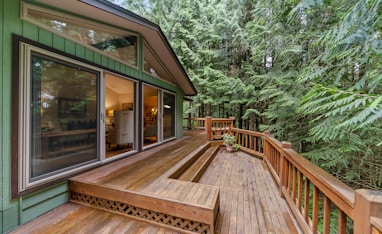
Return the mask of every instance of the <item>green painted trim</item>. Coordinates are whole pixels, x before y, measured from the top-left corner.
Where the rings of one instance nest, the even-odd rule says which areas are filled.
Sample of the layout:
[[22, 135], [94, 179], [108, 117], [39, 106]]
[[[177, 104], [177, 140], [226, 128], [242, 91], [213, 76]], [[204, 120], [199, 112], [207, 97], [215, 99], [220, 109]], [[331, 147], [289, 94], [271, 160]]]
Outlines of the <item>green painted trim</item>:
[[57, 185], [56, 185], [48, 189], [43, 190], [31, 195], [29, 195], [23, 198], [22, 199], [21, 209], [24, 210], [29, 209], [29, 208], [37, 205], [56, 196], [57, 196], [57, 194], [67, 193], [68, 189], [68, 183], [62, 183]]
[[[3, 48], [4, 47], [3, 42], [4, 35], [5, 35], [3, 27], [4, 17], [4, 0], [0, 0], [0, 90], [3, 95], [4, 94], [5, 93], [5, 89], [3, 87], [3, 80], [5, 76], [4, 76], [2, 64], [3, 64], [3, 56], [4, 56], [2, 47]], [[5, 158], [1, 156], [4, 155], [3, 147], [4, 147], [3, 137], [1, 133], [0, 135], [0, 181], [4, 181], [2, 168], [3, 168]], [[3, 132], [4, 117], [3, 116], [4, 111], [3, 109], [4, 103], [3, 105], [4, 98], [2, 94], [0, 96], [0, 132]], [[3, 193], [4, 189], [2, 188], [1, 187], [0, 195], [0, 232], [4, 231], [1, 228], [3, 226], [2, 222], [3, 218], [2, 209], [3, 211]]]
[[47, 212], [52, 209], [64, 204], [68, 202], [68, 183], [63, 183], [50, 188], [28, 196], [21, 199], [21, 217], [20, 224], [23, 224]]
[[18, 207], [12, 207], [3, 211], [2, 215], [3, 217], [2, 233], [7, 232], [19, 226], [19, 215], [20, 215]]
[[178, 139], [182, 137], [183, 135], [183, 110], [184, 98], [184, 94], [181, 88], [179, 87], [177, 87], [177, 91], [176, 96], [177, 94], [176, 103], [177, 112], [176, 115], [176, 129], [177, 135], [176, 135]]
[[1, 59], [0, 66], [1, 66], [0, 73], [0, 132], [0, 166], [1, 182], [0, 195], [1, 211], [3, 211], [3, 225], [7, 226], [9, 221], [11, 224], [15, 219], [17, 223], [18, 218], [13, 217], [14, 220], [8, 220], [7, 215], [11, 210], [17, 210], [17, 201], [12, 201], [10, 196], [11, 182], [11, 107], [12, 67], [12, 33], [20, 33], [22, 30], [21, 21], [19, 18], [19, 11], [20, 1], [13, 1], [1, 0], [0, 17], [1, 32], [0, 47], [0, 55]]
[[[143, 72], [143, 46], [144, 40], [142, 36], [143, 35], [139, 35], [138, 39], [137, 56], [137, 65], [139, 73], [142, 74]], [[141, 77], [138, 78], [142, 79], [142, 75]]]

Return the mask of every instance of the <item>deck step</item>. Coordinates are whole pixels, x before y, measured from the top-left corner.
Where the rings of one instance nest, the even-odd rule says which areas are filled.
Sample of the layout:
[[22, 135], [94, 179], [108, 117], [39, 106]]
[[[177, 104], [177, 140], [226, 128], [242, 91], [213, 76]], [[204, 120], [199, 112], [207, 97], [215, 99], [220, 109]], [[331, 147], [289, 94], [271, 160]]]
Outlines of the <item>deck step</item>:
[[176, 179], [178, 178], [190, 167], [211, 147], [211, 143], [209, 142], [208, 142], [195, 150], [178, 163], [171, 169], [166, 172], [163, 176], [167, 178]]
[[184, 181], [197, 182], [198, 182], [201, 177], [217, 153], [220, 147], [219, 145], [214, 145], [216, 146], [212, 146], [203, 153], [198, 159], [177, 178], [173, 178], [176, 179]]
[[[162, 174], [159, 174], [151, 183], [145, 183], [145, 186], [116, 186], [112, 183], [100, 183], [101, 179], [96, 179], [92, 181], [87, 180], [86, 176], [76, 177], [71, 179], [69, 185], [70, 194], [68, 199], [72, 202], [89, 206], [141, 220], [169, 228], [181, 233], [214, 233], [216, 221], [219, 213], [220, 201], [220, 187], [192, 182], [198, 180], [211, 162], [218, 149], [218, 146], [211, 146], [210, 142], [203, 144], [191, 151], [182, 159]], [[124, 169], [118, 167], [115, 179], [119, 180]], [[187, 175], [188, 181], [182, 181], [177, 178], [188, 171]], [[124, 177], [124, 181], [129, 182], [128, 177]], [[113, 178], [108, 175], [109, 180]], [[137, 176], [133, 174], [130, 176]]]
[[155, 224], [163, 225], [169, 228], [188, 233], [214, 233], [219, 210], [220, 198], [219, 188], [215, 186], [195, 183], [170, 179], [162, 179], [157, 182], [157, 189], [152, 189], [152, 192], [141, 193], [141, 192], [101, 186], [96, 184], [85, 183], [78, 181], [70, 181], [70, 192], [69, 199], [71, 202], [85, 205], [111, 212], [146, 221]]

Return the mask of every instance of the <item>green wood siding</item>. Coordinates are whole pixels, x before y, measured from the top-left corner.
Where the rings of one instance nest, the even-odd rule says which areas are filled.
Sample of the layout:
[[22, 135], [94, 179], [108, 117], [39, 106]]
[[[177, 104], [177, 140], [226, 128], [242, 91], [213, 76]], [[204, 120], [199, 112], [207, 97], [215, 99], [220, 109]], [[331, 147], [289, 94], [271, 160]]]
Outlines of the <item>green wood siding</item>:
[[[177, 95], [177, 137], [182, 136], [182, 123], [183, 93], [179, 87], [167, 83], [142, 73], [142, 62], [138, 60], [138, 70], [119, 62], [104, 56], [92, 50], [77, 44], [51, 32], [40, 28], [28, 22], [20, 20], [20, 0], [0, 0], [0, 90], [0, 133], [0, 174], [1, 183], [0, 194], [0, 233], [6, 232], [66, 202], [68, 198], [67, 192], [68, 188], [67, 183], [60, 184], [36, 193], [18, 199], [12, 200], [10, 196], [11, 192], [11, 123], [12, 119], [11, 114], [11, 101], [12, 75], [11, 66], [12, 56], [17, 56], [12, 54], [12, 34], [16, 34], [80, 58], [134, 78], [139, 79], [145, 82], [176, 93]], [[138, 56], [142, 59], [142, 48], [138, 48]], [[139, 37], [139, 45], [142, 45], [143, 39]]]
[[21, 205], [22, 217], [21, 223], [27, 222], [42, 214], [46, 213], [48, 211], [53, 207], [55, 207], [59, 204], [60, 205], [66, 203], [68, 200], [68, 186], [66, 182], [57, 186], [53, 187], [48, 190], [44, 191], [43, 193], [39, 193], [35, 195], [30, 195], [22, 199]]
[[[0, 25], [1, 29], [0, 42], [0, 67], [1, 65], [0, 74], [0, 123], [0, 164], [1, 184], [2, 188], [0, 189], [1, 215], [1, 224], [0, 231], [4, 232], [14, 227], [19, 224], [19, 212], [18, 201], [11, 201], [10, 195], [11, 177], [10, 179], [11, 171], [11, 113], [11, 66], [12, 64], [11, 59], [12, 53], [11, 48], [12, 42], [11, 37], [11, 33], [16, 33], [20, 34], [22, 30], [22, 26], [19, 17], [19, 1], [0, 0], [1, 4], [0, 11], [1, 22]], [[8, 20], [5, 24], [4, 20]]]

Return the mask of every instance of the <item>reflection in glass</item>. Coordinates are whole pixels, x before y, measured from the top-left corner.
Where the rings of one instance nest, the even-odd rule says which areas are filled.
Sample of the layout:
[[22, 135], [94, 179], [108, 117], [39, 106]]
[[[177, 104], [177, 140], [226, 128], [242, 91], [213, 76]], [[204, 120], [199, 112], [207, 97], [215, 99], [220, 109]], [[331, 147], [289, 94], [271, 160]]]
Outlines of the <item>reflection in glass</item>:
[[105, 99], [106, 121], [106, 156], [107, 158], [133, 150], [135, 146], [134, 144], [135, 136], [135, 116], [134, 112], [135, 82], [109, 74], [105, 74]]
[[144, 145], [149, 145], [158, 142], [158, 90], [159, 89], [145, 85], [143, 86], [144, 102], [144, 111], [143, 115], [144, 119], [143, 118], [144, 124]]
[[143, 51], [144, 57], [144, 65], [143, 67], [145, 72], [151, 75], [151, 76], [166, 80], [167, 81], [171, 83], [174, 83], [172, 76], [165, 68], [164, 66], [154, 53], [146, 43], [144, 43]]
[[44, 175], [67, 168], [77, 166], [97, 159], [97, 95], [97, 85], [99, 73], [91, 70], [43, 55], [32, 53], [31, 96], [31, 176], [32, 180]]
[[110, 32], [91, 25], [92, 24], [86, 24], [77, 20], [62, 17], [44, 12], [28, 9], [28, 16], [41, 24], [67, 36], [69, 36], [76, 41], [85, 44], [89, 45], [99, 50], [133, 66], [137, 66], [137, 37], [133, 35], [129, 35], [120, 33]]
[[173, 137], [175, 137], [175, 95], [165, 92], [163, 92], [163, 138], [166, 139]]

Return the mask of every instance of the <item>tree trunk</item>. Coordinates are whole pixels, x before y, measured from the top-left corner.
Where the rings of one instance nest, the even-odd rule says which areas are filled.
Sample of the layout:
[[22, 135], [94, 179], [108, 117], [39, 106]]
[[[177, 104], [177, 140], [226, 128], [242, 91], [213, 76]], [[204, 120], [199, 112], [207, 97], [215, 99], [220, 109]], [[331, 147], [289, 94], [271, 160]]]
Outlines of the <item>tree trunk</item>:
[[243, 111], [244, 105], [242, 104], [240, 104], [239, 109], [239, 113], [238, 120], [239, 128], [242, 129], [243, 129], [243, 119], [242, 121]]
[[[253, 113], [251, 114], [250, 115], [249, 122], [249, 126], [248, 130], [253, 131], [255, 130], [255, 114]], [[250, 109], [254, 109], [255, 108], [254, 104], [250, 104]]]

